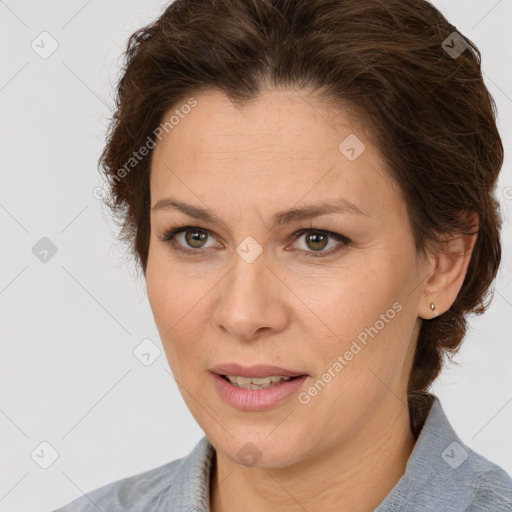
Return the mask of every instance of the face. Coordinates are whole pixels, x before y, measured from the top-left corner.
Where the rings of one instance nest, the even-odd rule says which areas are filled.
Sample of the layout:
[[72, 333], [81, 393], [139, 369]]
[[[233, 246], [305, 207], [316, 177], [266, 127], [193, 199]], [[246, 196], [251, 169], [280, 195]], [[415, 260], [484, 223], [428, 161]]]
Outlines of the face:
[[[197, 103], [158, 143], [151, 158], [151, 237], [146, 273], [148, 297], [171, 370], [190, 411], [220, 455], [231, 462], [266, 467], [284, 467], [303, 462], [342, 445], [363, 432], [375, 435], [383, 421], [405, 404], [408, 377], [420, 324], [418, 309], [426, 267], [416, 252], [404, 201], [386, 173], [383, 161], [361, 126], [355, 125], [343, 111], [337, 112], [308, 96], [283, 89], [265, 94], [243, 108], [237, 108], [220, 92], [210, 92], [195, 96]], [[242, 366], [253, 376], [286, 376], [286, 370], [299, 376], [266, 389], [240, 389], [217, 374], [243, 375], [245, 369], [219, 368], [232, 362]], [[281, 369], [260, 368], [259, 375], [254, 367], [272, 365]]]

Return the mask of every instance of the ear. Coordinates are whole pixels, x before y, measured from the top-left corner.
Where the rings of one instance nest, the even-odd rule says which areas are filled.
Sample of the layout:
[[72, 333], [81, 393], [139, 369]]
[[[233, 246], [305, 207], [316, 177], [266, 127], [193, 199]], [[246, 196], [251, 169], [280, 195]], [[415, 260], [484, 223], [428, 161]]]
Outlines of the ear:
[[[431, 254], [429, 258], [432, 270], [430, 276], [426, 281], [418, 309], [418, 316], [425, 319], [432, 319], [448, 310], [455, 301], [464, 281], [476, 241], [479, 227], [478, 215], [474, 212], [466, 212], [474, 226], [474, 234], [461, 234], [451, 238], [445, 238], [444, 247]], [[431, 310], [431, 304], [435, 305], [435, 309]]]

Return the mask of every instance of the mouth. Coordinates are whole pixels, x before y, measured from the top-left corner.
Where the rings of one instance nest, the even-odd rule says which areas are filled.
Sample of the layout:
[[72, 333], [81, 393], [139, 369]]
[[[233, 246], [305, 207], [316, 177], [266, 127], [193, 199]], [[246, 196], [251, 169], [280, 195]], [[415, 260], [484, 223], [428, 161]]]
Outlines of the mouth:
[[[211, 373], [214, 386], [218, 393], [225, 403], [237, 409], [244, 411], [260, 411], [270, 409], [276, 407], [293, 396], [300, 392], [308, 378], [306, 375], [291, 377], [281, 378], [282, 376], [274, 376], [246, 379], [241, 383], [237, 380], [243, 377], [227, 375], [222, 375]], [[272, 377], [279, 379], [272, 383]], [[259, 382], [264, 381], [260, 384], [255, 384], [254, 381]], [[237, 382], [232, 382], [235, 378]], [[245, 383], [248, 379], [249, 383]]]
[[255, 390], [262, 389], [266, 389], [280, 385], [291, 380], [294, 380], [303, 376], [301, 375], [293, 377], [280, 375], [255, 378], [257, 377], [250, 378], [232, 375], [219, 375], [225, 380], [234, 386], [238, 388]]
[[218, 366], [210, 370], [216, 390], [225, 402], [235, 408], [246, 411], [260, 411], [278, 406], [281, 403], [300, 391], [310, 376], [306, 371], [286, 369], [270, 365], [242, 366], [236, 363], [230, 363]]

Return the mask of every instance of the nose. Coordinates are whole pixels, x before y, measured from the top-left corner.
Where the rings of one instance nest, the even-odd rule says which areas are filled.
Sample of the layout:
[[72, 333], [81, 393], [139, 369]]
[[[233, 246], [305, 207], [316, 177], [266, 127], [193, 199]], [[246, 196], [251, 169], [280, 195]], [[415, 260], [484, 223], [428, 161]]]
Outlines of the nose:
[[285, 302], [286, 294], [285, 288], [275, 273], [268, 265], [264, 251], [254, 261], [248, 262], [236, 252], [233, 256], [233, 264], [231, 269], [220, 283], [218, 291], [220, 298], [217, 302], [213, 317], [214, 323], [222, 330], [230, 334], [232, 338], [243, 341], [253, 341], [265, 333], [268, 335], [282, 331], [286, 328], [289, 318]]

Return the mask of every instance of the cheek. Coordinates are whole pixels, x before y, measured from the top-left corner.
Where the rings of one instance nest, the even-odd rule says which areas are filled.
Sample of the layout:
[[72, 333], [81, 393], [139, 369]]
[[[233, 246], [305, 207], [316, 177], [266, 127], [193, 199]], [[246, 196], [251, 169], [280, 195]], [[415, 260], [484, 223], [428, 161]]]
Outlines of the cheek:
[[303, 279], [301, 296], [308, 306], [300, 316], [303, 327], [315, 340], [315, 350], [326, 369], [330, 368], [339, 356], [343, 357], [344, 374], [350, 374], [354, 385], [359, 378], [366, 379], [368, 367], [384, 370], [393, 366], [394, 362], [399, 363], [406, 351], [408, 340], [408, 322], [403, 317], [409, 314], [404, 306], [407, 284], [407, 278], [392, 261], [380, 258], [378, 262], [367, 259], [365, 265], [351, 266], [325, 276], [316, 276], [315, 280]]
[[199, 363], [197, 352], [202, 354], [199, 344], [204, 327], [204, 323], [210, 317], [205, 310], [206, 302], [201, 300], [211, 286], [206, 286], [204, 282], [193, 278], [185, 273], [179, 271], [178, 265], [171, 266], [166, 262], [159, 266], [157, 258], [149, 258], [146, 276], [148, 297], [158, 331], [170, 366], [176, 376], [184, 373], [184, 369]]
[[195, 284], [185, 277], [176, 264], [169, 260], [168, 252], [160, 241], [152, 241], [148, 255], [148, 262], [146, 274], [147, 294], [159, 331], [163, 334], [173, 327], [186, 313], [190, 307], [188, 303], [193, 299]]
[[396, 284], [391, 276], [392, 270], [381, 265], [376, 266], [366, 259], [365, 264], [353, 265], [346, 265], [333, 271], [332, 268], [312, 275], [295, 277], [294, 282], [290, 282], [290, 288], [300, 291], [297, 295], [301, 302], [293, 301], [304, 310], [300, 317], [311, 329], [315, 328], [319, 333], [323, 330], [326, 339], [332, 337], [348, 339], [366, 326], [378, 320], [380, 313], [384, 313], [392, 304], [396, 295]]

